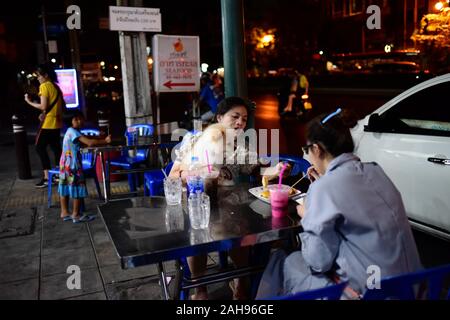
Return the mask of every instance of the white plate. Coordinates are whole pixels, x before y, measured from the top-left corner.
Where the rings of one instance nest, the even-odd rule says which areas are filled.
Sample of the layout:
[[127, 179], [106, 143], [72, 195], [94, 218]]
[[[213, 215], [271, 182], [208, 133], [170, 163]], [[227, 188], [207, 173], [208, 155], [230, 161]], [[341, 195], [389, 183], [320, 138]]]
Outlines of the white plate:
[[[261, 195], [263, 191], [263, 187], [261, 186], [259, 187], [257, 187], [249, 189], [248, 191], [253, 195], [259, 199], [265, 202], [270, 204], [270, 197], [269, 199], [261, 196]], [[302, 193], [298, 190], [294, 188], [295, 192], [295, 193], [288, 197], [291, 199], [296, 198], [302, 195]], [[289, 187], [288, 185], [287, 187]], [[269, 186], [270, 188], [270, 185]]]

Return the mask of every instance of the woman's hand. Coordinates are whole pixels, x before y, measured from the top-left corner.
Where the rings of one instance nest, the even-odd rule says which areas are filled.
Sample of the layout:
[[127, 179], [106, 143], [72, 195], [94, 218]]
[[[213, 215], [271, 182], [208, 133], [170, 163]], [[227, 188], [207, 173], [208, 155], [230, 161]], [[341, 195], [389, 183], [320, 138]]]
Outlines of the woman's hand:
[[28, 94], [26, 94], [28, 93], [24, 94], [24, 100], [28, 103], [32, 102], [31, 101]]
[[279, 162], [276, 167], [277, 169], [277, 175], [279, 175], [280, 174], [283, 167], [286, 163], [286, 165], [285, 169], [283, 173], [283, 178], [284, 178], [288, 177], [292, 169], [292, 166], [288, 163]]
[[44, 121], [46, 116], [45, 113], [40, 113], [38, 117], [39, 121], [42, 122]]
[[297, 209], [297, 214], [303, 219], [305, 215], [306, 214], [304, 205], [300, 204], [296, 207]]
[[321, 175], [320, 175], [314, 167], [315, 166], [312, 166], [307, 169], [307, 174], [310, 181], [313, 182], [319, 179]]
[[[279, 177], [279, 173], [280, 174], [284, 164], [283, 162], [279, 162], [275, 167], [264, 168], [263, 176], [267, 176], [269, 181]], [[288, 177], [292, 168], [290, 164], [286, 163], [286, 168], [284, 172], [283, 173], [283, 178]]]

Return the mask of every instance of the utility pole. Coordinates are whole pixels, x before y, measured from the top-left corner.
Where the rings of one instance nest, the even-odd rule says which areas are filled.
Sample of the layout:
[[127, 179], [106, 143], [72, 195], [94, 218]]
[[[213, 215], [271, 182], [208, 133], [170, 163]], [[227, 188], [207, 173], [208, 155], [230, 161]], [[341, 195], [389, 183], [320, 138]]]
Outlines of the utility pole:
[[[72, 29], [68, 31], [69, 33], [69, 37], [70, 51], [72, 67], [76, 70], [77, 78], [77, 84], [78, 92], [80, 107], [85, 117], [87, 117], [84, 94], [83, 83], [81, 79], [81, 64], [79, 44], [79, 31], [76, 29]], [[65, 6], [68, 7], [73, 4], [74, 0], [65, 0]]]
[[[127, 32], [119, 31], [119, 37], [123, 88], [126, 123], [127, 126], [138, 123], [146, 123], [153, 124], [151, 101], [151, 90], [149, 76], [147, 67], [146, 38], [144, 32]], [[117, 0], [117, 6], [143, 7], [143, 1], [141, 0]]]
[[[236, 96], [244, 98], [248, 97], [246, 70], [246, 62], [244, 42], [244, 19], [243, 0], [221, 0], [222, 22], [223, 53], [225, 74], [225, 97]], [[248, 118], [248, 127], [254, 127], [254, 116], [252, 111]]]
[[44, 47], [45, 61], [48, 62], [49, 60], [49, 54], [47, 33], [46, 20], [45, 6], [43, 4], [41, 7], [41, 14], [43, 31], [44, 41]]
[[403, 49], [406, 49], [407, 43], [407, 0], [403, 0], [404, 7], [403, 14], [404, 12], [403, 19], [404, 26], [403, 33]]

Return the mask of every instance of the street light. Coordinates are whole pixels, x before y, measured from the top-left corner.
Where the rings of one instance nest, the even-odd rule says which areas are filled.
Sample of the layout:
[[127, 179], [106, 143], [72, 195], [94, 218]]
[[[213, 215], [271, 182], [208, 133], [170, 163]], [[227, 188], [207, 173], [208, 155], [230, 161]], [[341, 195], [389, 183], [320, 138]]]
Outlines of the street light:
[[435, 4], [435, 8], [437, 11], [441, 11], [443, 9], [444, 5], [445, 4], [440, 1]]

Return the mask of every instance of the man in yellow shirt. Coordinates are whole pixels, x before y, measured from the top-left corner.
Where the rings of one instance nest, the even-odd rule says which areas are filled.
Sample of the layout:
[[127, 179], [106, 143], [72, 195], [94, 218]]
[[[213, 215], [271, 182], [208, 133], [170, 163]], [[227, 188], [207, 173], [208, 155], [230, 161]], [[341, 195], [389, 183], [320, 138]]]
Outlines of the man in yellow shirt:
[[50, 158], [47, 152], [48, 144], [54, 153], [55, 165], [59, 164], [61, 152], [61, 148], [60, 131], [62, 127], [62, 115], [64, 103], [62, 92], [56, 83], [57, 80], [55, 71], [49, 66], [45, 65], [41, 65], [36, 69], [37, 78], [40, 84], [39, 90], [40, 102], [38, 103], [31, 101], [27, 94], [25, 94], [25, 101], [31, 106], [42, 111], [40, 116], [41, 126], [36, 139], [36, 150], [40, 158], [44, 173], [44, 175], [40, 182], [35, 186], [42, 189], [48, 185], [48, 172], [51, 168]]

